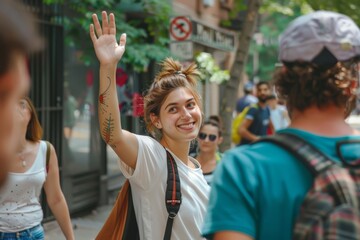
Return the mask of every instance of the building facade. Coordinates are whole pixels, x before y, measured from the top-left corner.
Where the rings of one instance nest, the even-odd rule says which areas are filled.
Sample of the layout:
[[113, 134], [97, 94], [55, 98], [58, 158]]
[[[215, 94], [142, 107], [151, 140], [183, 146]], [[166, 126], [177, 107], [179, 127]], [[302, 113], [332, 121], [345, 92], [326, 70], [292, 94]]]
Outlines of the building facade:
[[[172, 19], [183, 16], [187, 18], [191, 25], [191, 34], [186, 40], [190, 46], [191, 49], [188, 54], [187, 58], [191, 57], [193, 58], [188, 60], [194, 60], [199, 53], [203, 52], [210, 53], [219, 67], [224, 70], [230, 70], [233, 62], [237, 45], [237, 41], [238, 37], [236, 33], [223, 27], [221, 22], [229, 19], [229, 13], [233, 6], [233, 1], [231, 0], [173, 0], [173, 8], [174, 16]], [[200, 89], [202, 95], [204, 107], [203, 105], [205, 116], [220, 114], [219, 113], [219, 108], [222, 91], [221, 86], [215, 83], [211, 83], [206, 81], [201, 84]], [[177, 24], [173, 27], [171, 26], [172, 20], [170, 24], [170, 32], [171, 44], [181, 44], [179, 40], [173, 38], [171, 32], [176, 30]], [[186, 24], [186, 22], [180, 22], [180, 24]]]

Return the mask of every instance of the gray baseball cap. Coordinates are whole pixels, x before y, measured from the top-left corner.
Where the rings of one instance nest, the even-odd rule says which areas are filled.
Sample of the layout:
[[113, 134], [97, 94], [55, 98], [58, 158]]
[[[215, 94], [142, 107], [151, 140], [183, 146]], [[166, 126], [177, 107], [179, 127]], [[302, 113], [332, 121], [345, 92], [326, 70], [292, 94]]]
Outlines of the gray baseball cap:
[[279, 60], [283, 62], [293, 62], [298, 61], [309, 62], [313, 62], [315, 58], [318, 61], [318, 55], [325, 50], [326, 54], [322, 54], [327, 58], [332, 55], [335, 61], [345, 61], [355, 57], [360, 56], [360, 31], [358, 26], [347, 16], [338, 13], [326, 11], [318, 11], [299, 17], [291, 22], [280, 38]]

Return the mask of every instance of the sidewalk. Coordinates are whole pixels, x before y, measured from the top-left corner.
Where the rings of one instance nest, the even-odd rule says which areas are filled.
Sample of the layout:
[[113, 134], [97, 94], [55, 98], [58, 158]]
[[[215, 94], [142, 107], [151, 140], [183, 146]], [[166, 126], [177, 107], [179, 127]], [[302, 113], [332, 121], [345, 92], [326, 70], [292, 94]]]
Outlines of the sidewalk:
[[[76, 218], [72, 218], [72, 223], [74, 227], [75, 240], [90, 240], [94, 239], [101, 228], [105, 222], [112, 208], [112, 205], [107, 205], [99, 207], [91, 213], [85, 216]], [[59, 226], [56, 221], [50, 221], [52, 222], [45, 223], [43, 227], [45, 231], [45, 240], [66, 240], [62, 233]]]
[[[109, 172], [112, 177], [108, 178], [108, 185], [109, 197], [107, 205], [100, 206], [94, 210], [90, 213], [81, 217], [75, 217], [71, 219], [73, 227], [76, 240], [94, 240], [101, 228], [105, 222], [115, 202], [117, 195], [118, 191], [126, 179], [120, 174], [119, 176], [120, 171], [118, 165], [118, 158], [113, 150], [108, 146], [107, 151], [109, 164], [108, 169]], [[43, 225], [45, 233], [45, 240], [65, 240], [60, 228], [56, 221], [47, 222]]]

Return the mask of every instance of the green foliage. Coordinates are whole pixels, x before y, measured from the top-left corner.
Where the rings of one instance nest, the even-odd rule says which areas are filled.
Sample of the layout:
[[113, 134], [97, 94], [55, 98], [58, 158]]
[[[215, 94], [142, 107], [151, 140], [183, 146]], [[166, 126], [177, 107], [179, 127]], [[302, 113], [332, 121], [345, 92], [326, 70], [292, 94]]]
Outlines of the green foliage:
[[[113, 12], [116, 20], [117, 36], [126, 31], [128, 44], [121, 62], [130, 64], [136, 71], [145, 71], [152, 60], [158, 61], [163, 59], [170, 54], [167, 46], [169, 42], [168, 35], [168, 27], [171, 11], [170, 2], [162, 0], [106, 0], [102, 1], [94, 0], [43, 0], [45, 4], [64, 3], [66, 15], [64, 18], [65, 44], [82, 52], [79, 55], [80, 61], [87, 65], [93, 64], [97, 62], [89, 35], [89, 26], [92, 21], [91, 14], [96, 13], [101, 20], [101, 11], [105, 9], [108, 13]], [[126, 12], [136, 10], [137, 17], [131, 18], [127, 17]], [[141, 18], [138, 17], [141, 12]]]
[[154, 39], [155, 44], [163, 45], [169, 43], [168, 30], [168, 25], [170, 17], [169, 16], [171, 12], [171, 7], [168, 1], [164, 0], [147, 0], [149, 1], [144, 0], [144, 7], [147, 13], [151, 15], [151, 17], [146, 17], [145, 21], [148, 25], [148, 29], [149, 33]]
[[229, 19], [234, 19], [232, 18], [237, 17], [238, 13], [242, 11], [246, 11], [247, 7], [247, 6], [245, 2], [246, 1], [234, 1], [234, 5], [229, 14]]
[[297, 14], [293, 11], [295, 10], [293, 9], [300, 10], [300, 13], [305, 14], [310, 12], [313, 11], [309, 4], [307, 0], [264, 0], [261, 8], [260, 13], [276, 13], [289, 16], [293, 16]]
[[215, 60], [210, 53], [202, 52], [196, 56], [195, 60], [199, 68], [200, 72], [200, 79], [204, 81], [214, 82], [218, 84], [221, 84], [228, 81], [230, 77], [229, 71], [225, 70], [221, 70], [219, 66], [215, 63]]
[[[260, 25], [260, 32], [263, 39], [257, 42], [253, 40], [250, 47], [249, 56], [246, 68], [246, 72], [250, 77], [257, 76], [262, 80], [271, 80], [277, 59], [278, 51], [278, 44], [277, 40], [280, 34], [286, 27], [290, 21], [299, 16], [315, 10], [329, 10], [339, 12], [348, 15], [359, 24], [360, 22], [359, 14], [357, 13], [360, 9], [359, 4], [355, 4], [358, 0], [341, 1], [335, 0], [328, 0], [326, 1], [320, 0], [264, 0], [260, 13], [262, 14]], [[254, 68], [254, 58], [259, 60], [258, 62], [259, 68], [257, 72]]]
[[267, 12], [278, 12], [286, 14], [286, 12], [290, 12], [293, 7], [300, 7], [303, 14], [307, 13], [311, 11], [322, 10], [326, 10], [333, 11], [345, 14], [351, 18], [360, 26], [360, 17], [359, 13], [360, 7], [359, 0], [263, 0], [262, 10], [266, 9]]
[[320, 0], [313, 0], [311, 1], [309, 0], [308, 3], [314, 10], [329, 10], [338, 12], [347, 15], [353, 19], [359, 26], [360, 24], [360, 18], [359, 14], [360, 8], [360, 4], [359, 0], [345, 0], [347, 1], [341, 0], [326, 0], [328, 1]]
[[[259, 33], [255, 34], [250, 47], [249, 52], [249, 56], [248, 61], [246, 65], [246, 73], [251, 77], [257, 76], [261, 80], [268, 81], [272, 79], [272, 76], [275, 69], [275, 64], [277, 63], [278, 49], [278, 39], [280, 34], [286, 27], [288, 23], [301, 14], [302, 11], [300, 6], [295, 6], [291, 8], [291, 12], [286, 10], [284, 15], [284, 11], [276, 12], [269, 14], [264, 12], [262, 15], [260, 24]], [[254, 57], [258, 64], [258, 70], [254, 69]]]

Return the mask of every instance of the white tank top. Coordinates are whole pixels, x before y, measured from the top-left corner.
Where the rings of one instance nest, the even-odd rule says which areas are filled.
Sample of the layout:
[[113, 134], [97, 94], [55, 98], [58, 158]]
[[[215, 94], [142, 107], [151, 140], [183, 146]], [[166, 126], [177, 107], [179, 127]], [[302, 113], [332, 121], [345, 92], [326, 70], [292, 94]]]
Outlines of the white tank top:
[[39, 149], [35, 160], [32, 166], [24, 173], [9, 173], [7, 182], [0, 191], [0, 232], [18, 232], [35, 226], [41, 223], [43, 216], [41, 205], [39, 199], [42, 188], [46, 178], [46, 151], [47, 147], [45, 141], [40, 141]]

